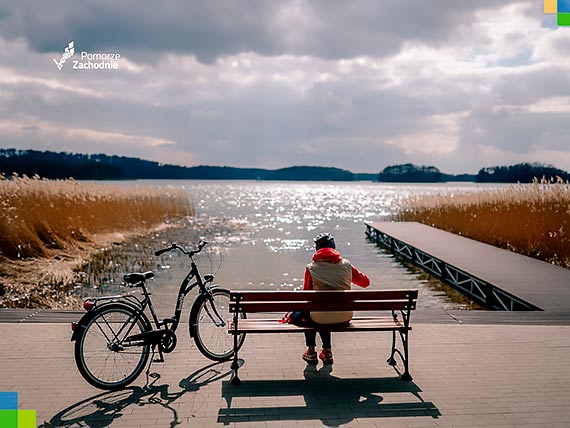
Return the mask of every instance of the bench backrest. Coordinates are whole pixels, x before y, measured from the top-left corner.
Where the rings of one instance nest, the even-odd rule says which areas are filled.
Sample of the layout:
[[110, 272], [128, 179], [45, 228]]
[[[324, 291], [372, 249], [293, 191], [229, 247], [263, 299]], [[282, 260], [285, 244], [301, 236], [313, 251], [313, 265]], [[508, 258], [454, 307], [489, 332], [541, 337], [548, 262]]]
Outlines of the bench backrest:
[[416, 308], [416, 302], [419, 290], [379, 290], [299, 291], [230, 291], [230, 312], [240, 311], [249, 313], [258, 312], [317, 311], [332, 311], [355, 310], [359, 311], [370, 310], [412, 310]]

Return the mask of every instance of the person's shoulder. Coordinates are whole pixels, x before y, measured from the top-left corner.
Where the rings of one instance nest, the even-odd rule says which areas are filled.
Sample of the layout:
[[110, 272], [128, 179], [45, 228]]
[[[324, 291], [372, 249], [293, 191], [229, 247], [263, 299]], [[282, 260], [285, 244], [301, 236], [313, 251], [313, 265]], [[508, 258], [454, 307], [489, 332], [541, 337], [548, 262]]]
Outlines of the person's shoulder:
[[352, 265], [348, 259], [344, 258], [341, 258], [343, 259], [339, 262], [342, 264], [347, 266], [351, 266], [352, 268]]

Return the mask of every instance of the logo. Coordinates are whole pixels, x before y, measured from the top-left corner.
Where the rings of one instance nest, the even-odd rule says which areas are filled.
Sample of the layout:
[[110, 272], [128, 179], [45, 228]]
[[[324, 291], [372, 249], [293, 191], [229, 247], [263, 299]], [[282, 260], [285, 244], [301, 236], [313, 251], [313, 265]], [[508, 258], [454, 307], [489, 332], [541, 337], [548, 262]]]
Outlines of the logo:
[[74, 45], [74, 41], [71, 41], [65, 49], [63, 54], [60, 60], [58, 62], [55, 58], [53, 60], [59, 70], [61, 70], [66, 61], [74, 55], [75, 51]]
[[36, 428], [36, 410], [18, 410], [18, 397], [17, 392], [0, 392], [0, 427], [5, 428]]
[[570, 0], [544, 0], [544, 14], [557, 14], [557, 24], [560, 26], [570, 26]]
[[[72, 69], [77, 70], [117, 70], [119, 67], [119, 61], [122, 56], [118, 53], [92, 53], [84, 51], [81, 51], [80, 56], [80, 60], [72, 60]], [[68, 59], [71, 59], [75, 53], [75, 44], [72, 40], [65, 48], [60, 60], [53, 59], [54, 62], [59, 70], [61, 70]]]

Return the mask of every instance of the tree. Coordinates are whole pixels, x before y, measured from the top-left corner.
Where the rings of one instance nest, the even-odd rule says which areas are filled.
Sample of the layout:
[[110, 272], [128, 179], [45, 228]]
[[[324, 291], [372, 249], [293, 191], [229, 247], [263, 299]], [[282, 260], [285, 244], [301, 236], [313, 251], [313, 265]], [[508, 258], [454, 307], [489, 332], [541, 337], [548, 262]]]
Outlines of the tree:
[[535, 178], [540, 180], [543, 178], [547, 180], [555, 180], [559, 177], [564, 180], [570, 180], [570, 174], [551, 165], [536, 163], [522, 163], [508, 166], [497, 166], [482, 168], [478, 173], [476, 177], [476, 182], [485, 182], [528, 183], [532, 182]]
[[439, 169], [434, 166], [419, 166], [409, 163], [406, 164], [394, 165], [386, 167], [379, 175], [378, 179], [382, 182], [439, 182], [443, 181], [443, 175]]

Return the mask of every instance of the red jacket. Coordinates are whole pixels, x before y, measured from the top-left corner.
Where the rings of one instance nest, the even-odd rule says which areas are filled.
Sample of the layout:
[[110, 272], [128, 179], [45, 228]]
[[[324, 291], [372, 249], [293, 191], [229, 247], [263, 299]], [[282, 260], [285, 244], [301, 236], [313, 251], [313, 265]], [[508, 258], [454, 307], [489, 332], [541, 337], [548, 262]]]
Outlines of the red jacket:
[[[331, 263], [340, 263], [343, 259], [339, 252], [331, 248], [323, 248], [314, 253], [312, 260], [314, 262], [323, 261]], [[367, 275], [361, 272], [355, 267], [351, 265], [352, 271], [352, 277], [351, 282], [358, 286], [365, 288], [370, 285], [370, 280]], [[311, 274], [308, 267], [305, 269], [304, 282], [303, 290], [313, 290], [313, 284]]]

